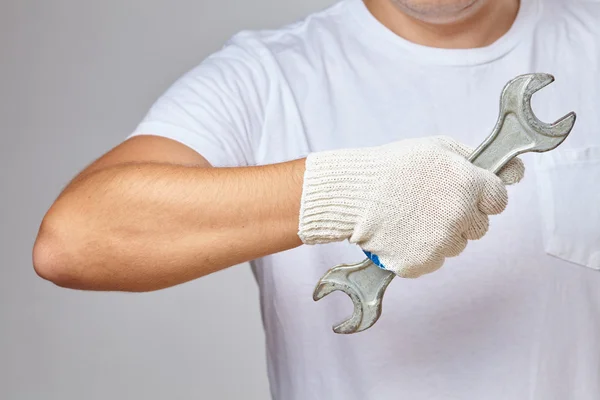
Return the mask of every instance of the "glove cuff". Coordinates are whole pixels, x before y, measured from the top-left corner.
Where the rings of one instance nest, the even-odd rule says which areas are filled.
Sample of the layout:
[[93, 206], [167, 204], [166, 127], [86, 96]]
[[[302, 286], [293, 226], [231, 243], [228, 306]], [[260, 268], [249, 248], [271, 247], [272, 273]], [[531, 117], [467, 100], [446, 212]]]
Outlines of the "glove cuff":
[[301, 204], [298, 235], [304, 244], [318, 244], [342, 241], [351, 237], [357, 223], [363, 216], [373, 196], [373, 183], [377, 178], [383, 162], [375, 155], [373, 149], [350, 149], [315, 153], [307, 156]]

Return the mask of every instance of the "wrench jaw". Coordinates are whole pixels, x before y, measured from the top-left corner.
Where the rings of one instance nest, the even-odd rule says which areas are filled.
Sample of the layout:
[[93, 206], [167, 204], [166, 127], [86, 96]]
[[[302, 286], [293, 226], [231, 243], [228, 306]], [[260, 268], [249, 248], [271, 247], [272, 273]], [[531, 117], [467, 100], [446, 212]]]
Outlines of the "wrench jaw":
[[538, 120], [538, 125], [539, 133], [545, 135], [542, 141], [541, 138], [536, 141], [536, 145], [527, 151], [542, 153], [540, 152], [546, 152], [555, 149], [565, 141], [573, 128], [576, 121], [576, 115], [574, 112], [570, 112], [555, 122], [550, 124], [545, 123]]
[[554, 82], [555, 78], [551, 74], [543, 73], [533, 73], [519, 76], [507, 84], [502, 95], [502, 106], [504, 112], [510, 112], [515, 113], [521, 122], [521, 126], [535, 143], [534, 147], [527, 149], [527, 151], [540, 152], [544, 152], [552, 150], [559, 146], [567, 137], [575, 124], [576, 114], [571, 112], [559, 119], [553, 123], [546, 123], [538, 119], [532, 109], [531, 102], [532, 95]]
[[351, 334], [363, 331], [374, 325], [381, 315], [383, 294], [396, 274], [379, 268], [368, 259], [356, 264], [348, 265], [344, 264], [336, 266], [327, 272], [319, 282], [313, 294], [313, 299], [317, 301], [335, 291], [341, 291], [348, 295], [354, 304], [354, 311], [351, 317], [333, 327], [334, 332], [340, 334]]
[[529, 99], [536, 92], [556, 81], [553, 75], [546, 73], [534, 73], [532, 74], [526, 74], [514, 79], [524, 81], [525, 87], [526, 89], [524, 95], [524, 99]]
[[[552, 124], [551, 123], [551, 128], [555, 135], [562, 138], [555, 146], [547, 150], [552, 150], [560, 145], [568, 136], [571, 132], [575, 124], [577, 117], [575, 112], [569, 112], [569, 113]], [[562, 131], [562, 136], [558, 133]]]
[[519, 76], [510, 81], [503, 89], [500, 102], [500, 112], [498, 120], [492, 134], [474, 152], [469, 158], [471, 162], [480, 167], [496, 173], [514, 157], [527, 152], [545, 152], [555, 149], [567, 138], [575, 123], [576, 115], [572, 112], [568, 114], [551, 124], [540, 121], [535, 115], [531, 106], [531, 98], [533, 94], [552, 83], [554, 79], [553, 75], [542, 73], [533, 73]]
[[341, 291], [347, 294], [352, 300], [354, 307], [353, 315], [346, 320], [334, 326], [333, 331], [339, 334], [349, 334], [358, 332], [365, 329], [360, 329], [360, 325], [363, 319], [363, 308], [358, 295], [348, 286], [343, 286], [333, 282], [321, 281], [317, 287], [313, 295], [313, 299], [317, 301], [335, 291]]
[[531, 98], [533, 94], [552, 83], [554, 79], [553, 75], [542, 73], [525, 75], [526, 83], [522, 97], [523, 104], [520, 108], [523, 114], [525, 121], [529, 124], [530, 132], [537, 136], [542, 135], [548, 137], [548, 141], [540, 141], [541, 146], [538, 146], [530, 151], [548, 151], [557, 147], [564, 141], [571, 131], [575, 123], [576, 117], [575, 113], [571, 112], [553, 123], [546, 123], [539, 120], [533, 111], [531, 105]]

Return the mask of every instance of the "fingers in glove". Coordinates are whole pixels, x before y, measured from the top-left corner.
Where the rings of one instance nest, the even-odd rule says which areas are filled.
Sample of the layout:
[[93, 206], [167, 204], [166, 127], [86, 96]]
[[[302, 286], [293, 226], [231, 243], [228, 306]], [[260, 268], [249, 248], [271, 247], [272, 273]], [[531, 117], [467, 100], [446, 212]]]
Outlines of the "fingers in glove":
[[408, 278], [413, 279], [435, 271], [441, 268], [445, 260], [445, 258], [440, 254], [432, 254], [427, 259], [421, 260], [412, 260], [408, 259], [397, 263], [391, 261], [382, 260], [388, 269], [392, 271], [402, 278]]
[[482, 238], [487, 232], [489, 228], [489, 217], [482, 212], [476, 212], [472, 219], [471, 223], [468, 229], [463, 233], [463, 237], [468, 240], [478, 240]]
[[525, 168], [524, 164], [520, 158], [514, 158], [506, 165], [499, 171], [498, 175], [505, 185], [510, 185], [515, 184], [519, 182], [524, 178]]
[[467, 237], [461, 236], [456, 236], [452, 242], [452, 243], [447, 246], [443, 252], [444, 256], [449, 258], [452, 257], [456, 257], [462, 253], [465, 249], [468, 243]]
[[508, 196], [506, 188], [503, 182], [499, 177], [488, 171], [483, 171], [484, 179], [484, 183], [479, 204], [479, 210], [487, 215], [494, 215], [499, 214], [504, 211], [508, 203]]

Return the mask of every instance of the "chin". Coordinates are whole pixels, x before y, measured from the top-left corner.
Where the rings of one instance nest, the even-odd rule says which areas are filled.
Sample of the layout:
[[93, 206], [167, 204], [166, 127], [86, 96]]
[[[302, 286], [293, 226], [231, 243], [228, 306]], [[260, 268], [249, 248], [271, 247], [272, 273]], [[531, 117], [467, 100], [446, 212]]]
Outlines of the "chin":
[[390, 0], [405, 13], [410, 16], [421, 21], [431, 23], [446, 23], [457, 22], [468, 17], [473, 14], [484, 4], [489, 0]]

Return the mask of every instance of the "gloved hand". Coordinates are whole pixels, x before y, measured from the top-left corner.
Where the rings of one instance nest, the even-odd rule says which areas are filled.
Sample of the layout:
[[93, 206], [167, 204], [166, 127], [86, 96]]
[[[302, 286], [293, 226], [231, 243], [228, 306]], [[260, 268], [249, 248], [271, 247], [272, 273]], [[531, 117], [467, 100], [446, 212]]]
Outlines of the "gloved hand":
[[304, 244], [319, 244], [347, 240], [358, 245], [367, 253], [376, 254], [381, 266], [402, 277], [415, 278], [439, 269], [447, 257], [457, 256], [465, 249], [468, 240], [480, 239], [487, 232], [489, 223], [488, 216], [501, 213], [505, 209], [508, 199], [505, 184], [517, 183], [524, 175], [524, 166], [520, 159], [514, 159], [500, 171], [499, 176], [472, 164], [465, 159], [475, 150], [446, 137], [425, 138], [404, 140], [386, 145], [362, 149], [350, 149], [313, 153], [307, 157], [300, 214], [299, 235]]

